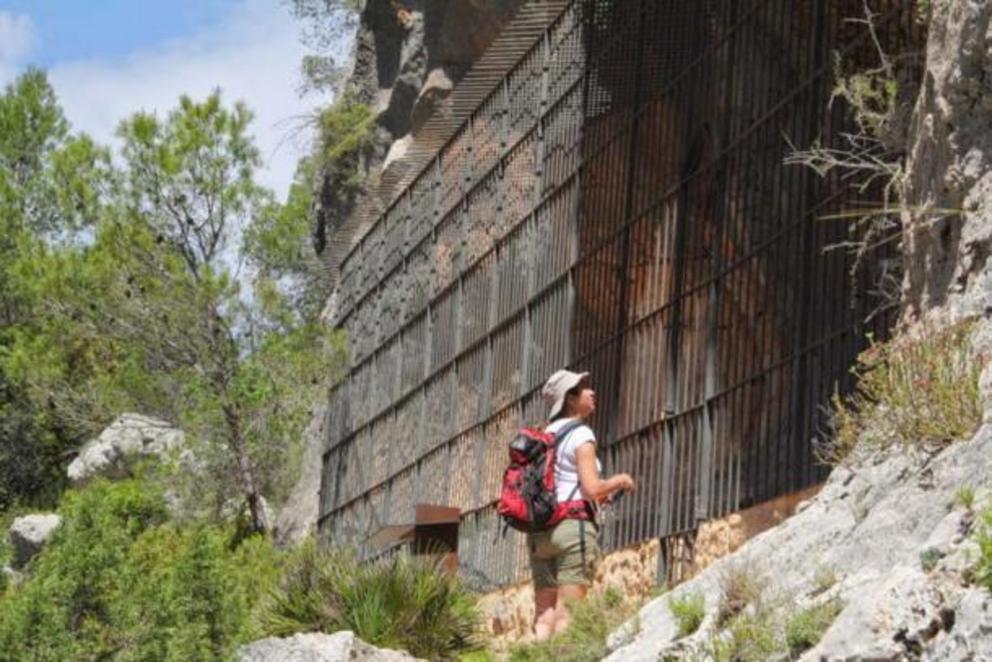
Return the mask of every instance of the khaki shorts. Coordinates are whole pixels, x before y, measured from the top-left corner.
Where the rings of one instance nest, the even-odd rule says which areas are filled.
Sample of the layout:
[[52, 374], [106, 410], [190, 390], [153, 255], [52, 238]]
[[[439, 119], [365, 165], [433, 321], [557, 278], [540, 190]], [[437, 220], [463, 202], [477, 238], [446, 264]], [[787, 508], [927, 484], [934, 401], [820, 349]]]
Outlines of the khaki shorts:
[[598, 528], [594, 522], [571, 519], [564, 519], [552, 529], [527, 535], [532, 573], [535, 589], [548, 588], [555, 588], [562, 585], [587, 585], [592, 583], [596, 562], [599, 556], [598, 535]]

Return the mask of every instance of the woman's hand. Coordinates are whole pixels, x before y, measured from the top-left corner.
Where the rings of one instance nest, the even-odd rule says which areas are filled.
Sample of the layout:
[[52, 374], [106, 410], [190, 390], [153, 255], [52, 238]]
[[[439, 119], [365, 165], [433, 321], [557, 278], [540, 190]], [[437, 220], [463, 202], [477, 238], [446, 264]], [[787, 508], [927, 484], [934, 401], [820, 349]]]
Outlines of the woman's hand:
[[613, 490], [615, 492], [632, 492], [636, 491], [636, 485], [632, 477], [627, 472], [614, 475], [610, 480], [615, 486]]

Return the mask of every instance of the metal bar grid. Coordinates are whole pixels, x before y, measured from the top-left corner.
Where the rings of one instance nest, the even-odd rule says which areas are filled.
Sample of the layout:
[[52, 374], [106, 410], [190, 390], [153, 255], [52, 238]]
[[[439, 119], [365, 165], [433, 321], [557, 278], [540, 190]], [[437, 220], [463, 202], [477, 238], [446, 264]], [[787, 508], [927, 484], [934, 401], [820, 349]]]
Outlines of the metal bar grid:
[[[603, 522], [607, 550], [651, 538], [690, 535], [699, 522], [822, 480], [810, 448], [832, 390], [851, 388], [849, 370], [869, 331], [884, 337], [892, 312], [877, 315], [870, 284], [892, 249], [879, 246], [851, 278], [852, 257], [826, 248], [849, 236], [847, 227], [817, 219], [851, 205], [853, 196], [836, 177], [819, 180], [808, 171], [781, 165], [789, 144], [832, 143], [847, 127], [842, 108], [827, 109], [833, 53], [869, 64], [873, 46], [847, 19], [861, 14], [861, 0], [706, 0], [691, 8], [676, 0], [577, 0], [560, 15], [473, 115], [430, 171], [413, 182], [405, 198], [406, 242], [399, 260], [393, 226], [374, 227], [346, 263], [341, 283], [367, 283], [349, 294], [340, 319], [355, 343], [352, 373], [332, 394], [328, 444], [322, 481], [320, 530], [326, 538], [359, 544], [381, 524], [401, 522], [419, 499], [462, 507], [462, 570], [484, 587], [520, 578], [527, 561], [519, 539], [493, 546], [496, 527], [494, 504], [508, 440], [520, 424], [541, 422], [539, 387], [544, 377], [562, 364], [591, 371], [603, 392], [594, 421], [607, 471], [630, 471], [642, 487]], [[903, 2], [876, 0], [880, 34], [890, 52], [905, 51], [923, 40]]]

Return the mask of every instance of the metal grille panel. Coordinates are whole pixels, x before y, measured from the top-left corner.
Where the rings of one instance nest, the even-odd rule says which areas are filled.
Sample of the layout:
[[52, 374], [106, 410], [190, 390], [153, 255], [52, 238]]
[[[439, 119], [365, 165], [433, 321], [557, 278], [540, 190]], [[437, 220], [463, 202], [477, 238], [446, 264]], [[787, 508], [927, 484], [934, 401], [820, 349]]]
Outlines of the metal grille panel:
[[[527, 557], [519, 536], [494, 544], [497, 527], [494, 505], [508, 442], [520, 424], [539, 424], [544, 410], [537, 391], [548, 374], [562, 365], [592, 372], [600, 396], [593, 422], [607, 472], [629, 471], [641, 487], [603, 522], [607, 550], [659, 536], [679, 550], [698, 523], [822, 480], [809, 440], [823, 424], [823, 408], [835, 388], [850, 389], [849, 368], [871, 332], [884, 337], [892, 314], [881, 313], [871, 285], [893, 249], [882, 245], [854, 267], [850, 254], [826, 248], [850, 237], [846, 225], [819, 219], [854, 204], [855, 194], [836, 178], [820, 179], [808, 170], [781, 165], [790, 144], [834, 143], [848, 126], [839, 103], [828, 109], [834, 55], [872, 66], [873, 46], [866, 31], [846, 19], [861, 15], [861, 0], [577, 0], [564, 9], [380, 220], [342, 265], [339, 323], [352, 334], [351, 375], [332, 392], [322, 484], [320, 531], [326, 539], [359, 545], [381, 525], [408, 521], [416, 503], [434, 502], [463, 508], [459, 555], [464, 573], [484, 587], [520, 579]], [[879, 33], [888, 52], [903, 52], [922, 42], [921, 29], [903, 2], [875, 0]]]

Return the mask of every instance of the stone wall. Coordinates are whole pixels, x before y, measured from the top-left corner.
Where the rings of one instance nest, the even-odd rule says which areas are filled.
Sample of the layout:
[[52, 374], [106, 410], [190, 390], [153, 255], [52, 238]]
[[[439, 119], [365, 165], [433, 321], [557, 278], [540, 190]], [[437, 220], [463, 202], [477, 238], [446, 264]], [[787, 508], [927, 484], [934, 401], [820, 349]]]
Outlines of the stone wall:
[[722, 518], [703, 523], [700, 527], [694, 542], [692, 575], [699, 572], [716, 560], [733, 552], [741, 547], [750, 539], [760, 533], [776, 526], [795, 513], [800, 504], [816, 495], [821, 486], [817, 485], [794, 493], [788, 494]]
[[[792, 515], [820, 490], [820, 485], [785, 495], [753, 507], [704, 523], [700, 527], [692, 549], [692, 561], [689, 567], [683, 569], [687, 577], [696, 574], [718, 559], [737, 550], [753, 537], [779, 524]], [[607, 554], [599, 561], [592, 591], [604, 591], [610, 588], [617, 590], [631, 603], [640, 603], [658, 591], [657, 584], [659, 541], [655, 539]], [[486, 595], [479, 601], [486, 631], [494, 639], [495, 647], [500, 648], [529, 637], [534, 616], [533, 589], [531, 582], [523, 582]]]
[[[657, 585], [655, 580], [659, 545], [658, 540], [651, 540], [644, 543], [610, 553], [599, 561], [592, 590], [597, 592], [612, 588], [619, 590], [628, 601], [636, 604], [651, 595]], [[479, 609], [483, 616], [484, 629], [493, 639], [493, 647], [499, 649], [529, 637], [534, 616], [534, 590], [531, 582], [522, 582], [488, 594], [480, 600]]]

